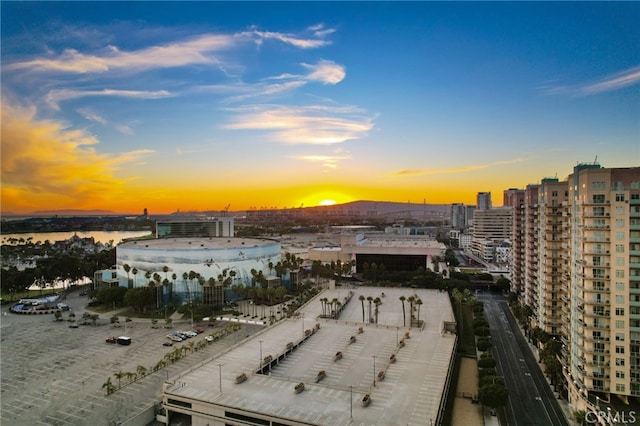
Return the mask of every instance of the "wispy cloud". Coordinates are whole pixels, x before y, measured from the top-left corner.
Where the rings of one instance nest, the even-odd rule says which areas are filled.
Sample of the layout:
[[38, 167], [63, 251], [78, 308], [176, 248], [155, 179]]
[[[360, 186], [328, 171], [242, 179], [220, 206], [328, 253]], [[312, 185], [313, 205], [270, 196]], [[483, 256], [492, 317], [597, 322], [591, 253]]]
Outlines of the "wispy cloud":
[[1, 159], [2, 201], [4, 206], [21, 206], [27, 208], [37, 208], [52, 202], [60, 206], [92, 205], [92, 203], [107, 203], [110, 197], [125, 187], [126, 181], [115, 176], [116, 171], [122, 166], [139, 160], [153, 151], [147, 150], [136, 150], [115, 155], [99, 154], [95, 148], [99, 141], [93, 136], [84, 131], [68, 129], [63, 123], [51, 120], [37, 120], [35, 108], [24, 109], [11, 107], [3, 98], [2, 106]]
[[188, 40], [131, 51], [122, 51], [117, 47], [111, 45], [94, 54], [84, 54], [74, 49], [66, 49], [59, 55], [52, 54], [50, 58], [41, 58], [9, 64], [3, 67], [7, 70], [45, 71], [54, 71], [66, 73], [100, 73], [122, 69], [140, 71], [152, 69], [184, 66], [192, 64], [214, 64], [218, 62], [210, 53], [230, 49], [236, 42], [236, 38], [230, 35], [205, 34]]
[[330, 42], [319, 37], [332, 33], [326, 30], [320, 33], [316, 31], [314, 35], [318, 38], [313, 39], [309, 38], [305, 38], [292, 34], [278, 32], [262, 31], [254, 27], [250, 31], [242, 33], [240, 35], [252, 37], [254, 41], [257, 45], [261, 45], [266, 40], [276, 40], [303, 49], [310, 49], [322, 47], [330, 44]]
[[294, 91], [310, 83], [321, 83], [327, 85], [334, 85], [339, 83], [346, 77], [346, 72], [343, 66], [332, 61], [328, 60], [322, 60], [315, 64], [300, 63], [300, 65], [309, 72], [305, 74], [300, 74], [284, 73], [279, 75], [267, 77], [256, 83], [235, 82], [226, 84], [203, 86], [194, 89], [194, 91], [205, 93], [216, 93], [228, 95], [223, 102], [232, 103], [236, 103], [245, 101], [249, 99], [263, 97], [270, 97]]
[[310, 155], [301, 155], [290, 157], [296, 160], [305, 161], [315, 163], [320, 163], [326, 168], [333, 169], [337, 168], [339, 162], [351, 159], [351, 156], [347, 155], [326, 155], [312, 154]]
[[583, 96], [589, 96], [617, 90], [640, 83], [640, 65], [617, 73], [606, 76], [594, 82], [572, 85], [564, 85], [552, 83], [544, 85], [540, 87], [547, 95], [565, 95], [578, 97]]
[[103, 125], [107, 125], [107, 121], [106, 119], [89, 108], [81, 108], [77, 110], [78, 114], [79, 114], [87, 120], [99, 123]]
[[46, 102], [54, 109], [59, 109], [59, 103], [62, 101], [92, 96], [111, 97], [119, 97], [139, 99], [154, 99], [165, 98], [173, 96], [170, 92], [164, 90], [154, 91], [117, 90], [110, 89], [96, 90], [55, 89], [49, 92], [45, 98]]
[[365, 115], [359, 109], [343, 107], [330, 107], [318, 105], [314, 106], [294, 107], [279, 105], [254, 105], [227, 109], [237, 114], [232, 123], [227, 124], [223, 128], [237, 130], [262, 130], [271, 132], [271, 139], [276, 142], [292, 144], [332, 145], [364, 137], [373, 127], [373, 118]]
[[335, 29], [331, 28], [325, 28], [324, 24], [318, 24], [308, 28], [309, 30], [313, 32], [314, 35], [321, 38], [326, 36], [335, 32]]
[[147, 70], [202, 64], [219, 66], [224, 72], [224, 64], [215, 54], [227, 52], [243, 43], [250, 42], [260, 45], [267, 40], [274, 40], [303, 49], [319, 48], [331, 43], [323, 38], [335, 31], [319, 25], [313, 33], [313, 38], [308, 38], [293, 34], [260, 30], [253, 26], [251, 30], [227, 34], [201, 34], [188, 39], [156, 45], [136, 50], [121, 50], [118, 46], [110, 45], [91, 53], [84, 53], [72, 48], [66, 49], [59, 54], [48, 49], [43, 57], [36, 57], [32, 59], [5, 64], [2, 68], [6, 71], [52, 72], [77, 74], [100, 73], [122, 70], [139, 72]]
[[404, 177], [421, 176], [436, 175], [460, 173], [464, 173], [487, 168], [494, 166], [504, 165], [525, 162], [526, 158], [519, 157], [514, 159], [496, 161], [488, 164], [480, 164], [444, 169], [405, 169], [392, 172], [390, 175], [396, 177]]

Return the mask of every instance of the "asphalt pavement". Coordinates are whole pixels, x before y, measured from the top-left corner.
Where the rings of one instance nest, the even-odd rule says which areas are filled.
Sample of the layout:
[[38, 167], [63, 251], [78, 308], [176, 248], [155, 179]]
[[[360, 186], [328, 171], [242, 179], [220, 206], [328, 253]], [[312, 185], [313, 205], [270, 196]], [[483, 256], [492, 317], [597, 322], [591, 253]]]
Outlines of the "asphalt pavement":
[[[102, 386], [109, 377], [115, 385], [118, 381], [113, 374], [119, 372], [135, 372], [140, 365], [148, 370], [181, 343], [169, 347], [161, 346], [170, 330], [160, 327], [152, 329], [150, 320], [135, 319], [127, 325], [126, 334], [132, 338], [132, 344], [128, 346], [105, 343], [108, 336], [118, 336], [125, 333], [124, 327], [113, 328], [109, 320], [115, 312], [102, 313], [96, 325], [83, 325], [71, 329], [68, 321], [56, 322], [53, 315], [22, 315], [7, 313], [9, 306], [2, 308], [0, 324], [1, 355], [0, 360], [0, 425], [26, 425], [45, 424], [65, 426], [78, 425], [118, 425], [160, 401], [163, 381], [212, 357], [249, 336], [263, 327], [243, 325], [241, 330], [214, 343], [208, 344], [203, 350], [188, 353], [186, 357], [157, 372], [131, 382], [127, 378], [122, 379], [123, 388], [108, 396]], [[76, 292], [69, 295], [65, 301], [80, 321], [88, 299]], [[179, 321], [173, 324], [173, 330], [190, 329], [191, 321]], [[192, 338], [189, 342], [203, 338], [215, 329], [207, 328], [207, 332]]]
[[509, 395], [508, 404], [504, 409], [498, 410], [499, 422], [504, 425], [541, 426], [555, 425], [562, 426], [569, 424], [565, 415], [550, 387], [537, 361], [511, 313], [503, 296], [485, 293], [480, 293], [477, 298], [484, 302], [484, 308], [485, 316], [490, 326], [493, 345], [493, 354], [497, 363], [496, 367], [499, 375], [503, 376]]

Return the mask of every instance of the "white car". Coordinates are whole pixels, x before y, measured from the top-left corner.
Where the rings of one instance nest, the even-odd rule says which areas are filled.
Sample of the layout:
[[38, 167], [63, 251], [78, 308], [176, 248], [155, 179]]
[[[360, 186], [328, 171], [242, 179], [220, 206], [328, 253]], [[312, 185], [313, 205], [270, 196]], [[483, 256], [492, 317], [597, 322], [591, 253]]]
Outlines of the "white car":
[[206, 336], [205, 339], [208, 342], [212, 342], [214, 340], [213, 336]]

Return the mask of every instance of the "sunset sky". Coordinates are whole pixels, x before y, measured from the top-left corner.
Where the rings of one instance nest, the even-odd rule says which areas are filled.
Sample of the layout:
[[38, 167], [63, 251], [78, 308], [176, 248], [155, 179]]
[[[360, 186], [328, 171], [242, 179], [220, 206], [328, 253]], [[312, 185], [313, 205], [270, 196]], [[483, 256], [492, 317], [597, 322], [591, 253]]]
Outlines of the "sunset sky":
[[640, 3], [548, 2], [518, 3], [398, 2], [64, 2], [1, 2], [1, 87], [2, 91], [1, 212], [22, 214], [38, 210], [71, 209], [102, 209], [122, 213], [169, 213], [173, 211], [297, 207], [362, 200], [474, 204], [477, 191], [492, 191], [494, 204], [501, 204], [503, 189], [539, 182], [544, 177], [566, 178], [576, 163], [597, 161], [605, 167], [638, 166], [640, 157]]

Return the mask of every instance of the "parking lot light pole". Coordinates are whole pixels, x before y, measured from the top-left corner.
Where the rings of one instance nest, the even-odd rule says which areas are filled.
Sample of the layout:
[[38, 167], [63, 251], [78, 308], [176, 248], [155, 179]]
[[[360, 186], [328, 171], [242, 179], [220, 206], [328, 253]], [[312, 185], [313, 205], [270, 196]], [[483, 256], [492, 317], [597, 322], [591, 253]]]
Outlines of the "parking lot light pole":
[[218, 363], [219, 371], [219, 390], [221, 394], [222, 392], [222, 364], [220, 363]]
[[376, 384], [376, 377], [375, 360], [376, 356], [374, 354], [373, 356], [373, 385], [375, 388]]
[[353, 419], [353, 387], [354, 386], [350, 385], [350, 420], [352, 423]]
[[261, 340], [259, 341], [260, 345], [260, 355], [259, 364], [261, 372], [262, 372], [263, 359], [262, 354], [262, 346], [263, 340]]

